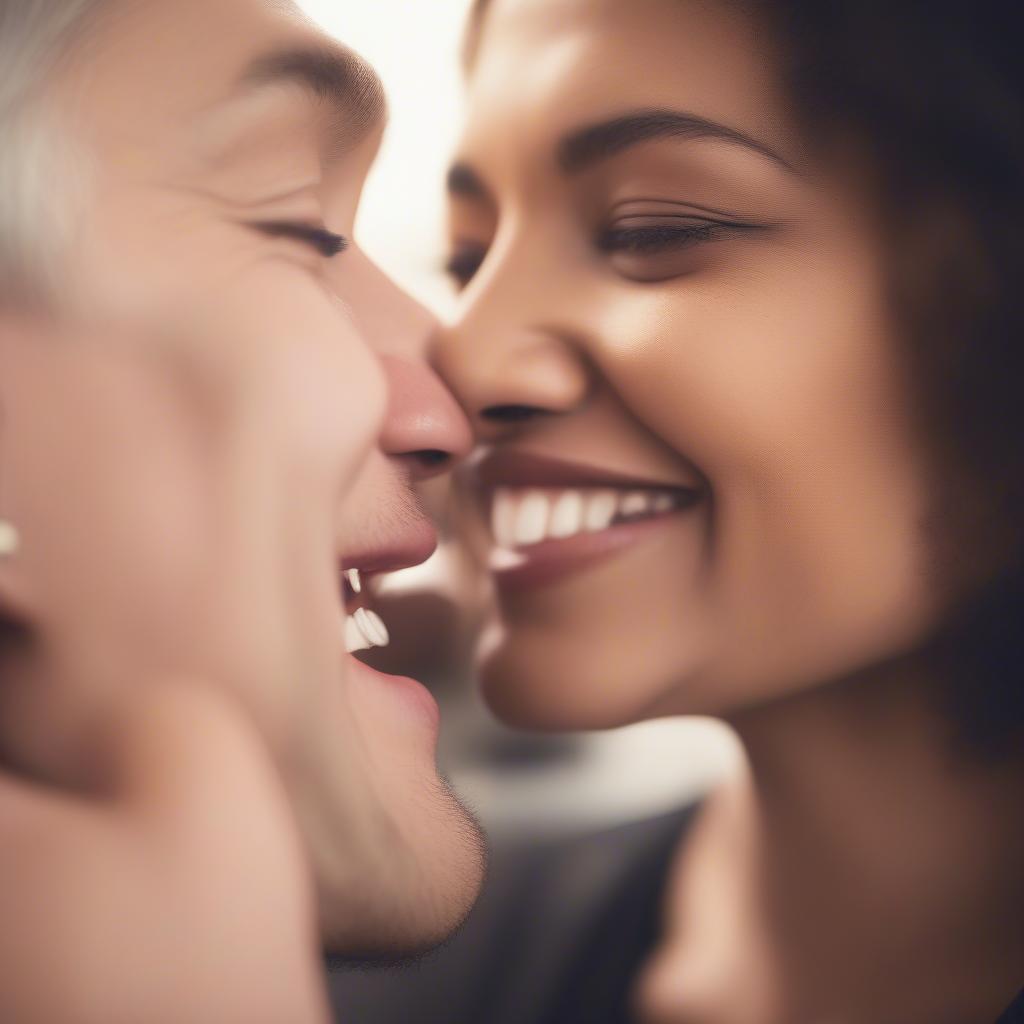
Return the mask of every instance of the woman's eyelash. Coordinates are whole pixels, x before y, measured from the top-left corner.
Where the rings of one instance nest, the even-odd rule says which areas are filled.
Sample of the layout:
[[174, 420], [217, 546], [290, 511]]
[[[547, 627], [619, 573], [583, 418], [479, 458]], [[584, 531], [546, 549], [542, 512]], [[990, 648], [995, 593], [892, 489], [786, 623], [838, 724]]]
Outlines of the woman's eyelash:
[[706, 221], [680, 224], [666, 224], [631, 227], [609, 227], [597, 237], [597, 247], [601, 252], [656, 253], [667, 249], [683, 247], [712, 240], [727, 232], [751, 229], [755, 226], [731, 222], [721, 222]]
[[255, 225], [261, 232], [271, 237], [289, 238], [309, 245], [325, 258], [331, 258], [345, 251], [349, 246], [349, 240], [344, 236], [332, 232], [323, 226], [288, 222], [266, 222]]
[[[761, 225], [730, 221], [681, 221], [631, 226], [610, 226], [597, 236], [596, 245], [600, 252], [632, 254], [637, 256], [654, 255], [664, 251], [683, 249], [693, 245], [714, 240], [728, 234], [767, 230]], [[455, 249], [444, 265], [444, 271], [461, 287], [465, 287], [477, 273], [486, 257], [486, 248], [475, 245], [466, 245]]]

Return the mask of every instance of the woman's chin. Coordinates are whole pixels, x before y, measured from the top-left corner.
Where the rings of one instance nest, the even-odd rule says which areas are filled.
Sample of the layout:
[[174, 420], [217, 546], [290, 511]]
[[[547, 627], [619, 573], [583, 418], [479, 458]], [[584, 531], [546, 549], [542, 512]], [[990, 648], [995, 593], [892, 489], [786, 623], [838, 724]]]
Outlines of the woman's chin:
[[506, 622], [485, 632], [477, 651], [476, 674], [483, 699], [495, 717], [513, 728], [549, 732], [606, 730], [668, 715], [713, 714], [717, 700], [701, 700], [697, 680], [702, 678], [709, 659], [708, 646], [700, 638], [677, 630], [671, 638], [650, 634], [630, 645], [614, 638], [635, 635], [635, 630], [603, 628], [591, 630], [564, 628], [515, 628]]
[[570, 674], [524, 667], [514, 658], [494, 658], [480, 667], [479, 678], [482, 695], [490, 711], [503, 723], [517, 729], [545, 732], [572, 732], [610, 729], [630, 724], [644, 718], [647, 702], [636, 698], [638, 694], [620, 681], [611, 686], [607, 679], [588, 673], [585, 667]]

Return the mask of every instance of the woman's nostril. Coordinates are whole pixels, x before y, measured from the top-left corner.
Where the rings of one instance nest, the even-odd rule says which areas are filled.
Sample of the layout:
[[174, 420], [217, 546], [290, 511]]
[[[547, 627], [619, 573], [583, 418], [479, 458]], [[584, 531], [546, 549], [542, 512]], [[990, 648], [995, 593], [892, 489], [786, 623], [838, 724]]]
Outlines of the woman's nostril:
[[480, 414], [481, 418], [496, 423], [520, 423], [544, 415], [547, 411], [535, 406], [511, 404], [490, 406], [482, 410]]
[[421, 482], [441, 475], [451, 470], [461, 456], [441, 449], [418, 449], [391, 456], [405, 473], [409, 482]]
[[420, 463], [423, 468], [432, 470], [444, 467], [449, 461], [451, 457], [451, 453], [438, 449], [426, 449], [412, 453], [415, 459]]

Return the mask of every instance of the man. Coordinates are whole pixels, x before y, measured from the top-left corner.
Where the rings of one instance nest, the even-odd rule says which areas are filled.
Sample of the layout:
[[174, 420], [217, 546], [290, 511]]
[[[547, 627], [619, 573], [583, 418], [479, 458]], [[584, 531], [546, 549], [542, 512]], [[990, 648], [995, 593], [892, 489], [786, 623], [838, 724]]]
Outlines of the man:
[[[347, 956], [417, 952], [447, 936], [470, 908], [483, 872], [479, 831], [435, 771], [436, 707], [419, 684], [372, 672], [349, 652], [386, 641], [386, 629], [366, 603], [370, 575], [423, 561], [434, 547], [433, 530], [412, 498], [410, 484], [440, 471], [469, 447], [467, 424], [420, 356], [433, 324], [364, 257], [349, 237], [361, 187], [382, 135], [383, 103], [377, 77], [351, 53], [315, 32], [287, 3], [257, 0], [1, 0], [0, 5], [0, 410], [0, 518], [6, 543], [0, 560], [2, 828], [5, 940], [0, 956], [0, 1017], [6, 1020], [316, 1020], [327, 1012], [310, 946]], [[53, 964], [71, 980], [54, 985]]]

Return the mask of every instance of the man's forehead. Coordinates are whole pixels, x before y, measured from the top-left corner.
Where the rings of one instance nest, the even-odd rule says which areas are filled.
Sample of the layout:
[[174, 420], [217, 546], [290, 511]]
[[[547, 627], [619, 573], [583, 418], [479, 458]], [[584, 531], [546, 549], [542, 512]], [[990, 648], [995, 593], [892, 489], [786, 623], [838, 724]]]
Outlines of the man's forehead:
[[262, 23], [263, 31], [245, 47], [246, 52], [235, 56], [234, 95], [270, 86], [293, 86], [321, 106], [333, 112], [332, 123], [346, 136], [337, 143], [354, 144], [381, 124], [386, 108], [384, 89], [376, 72], [364, 59], [344, 45], [344, 41], [330, 38], [314, 26], [293, 0], [213, 0], [218, 2], [247, 4], [247, 15]]
[[384, 91], [379, 77], [369, 64], [353, 52], [325, 37], [313, 36], [304, 40], [291, 40], [266, 48], [252, 56], [241, 70], [235, 92], [240, 93], [275, 85], [291, 85], [306, 93], [312, 100], [333, 110], [340, 137], [335, 141], [340, 144], [355, 144], [381, 124], [386, 108]]
[[330, 127], [333, 148], [354, 145], [381, 124], [385, 113], [384, 91], [375, 72], [361, 57], [318, 30], [288, 3], [265, 0], [153, 0], [121, 3], [114, 0], [97, 26], [96, 38], [81, 51], [87, 73], [73, 83], [79, 96], [95, 98], [89, 112], [114, 136], [147, 135], [161, 137], [168, 146], [182, 142], [178, 132], [211, 122], [244, 125], [248, 106], [258, 111], [261, 96], [282, 92], [327, 117], [318, 119]]

